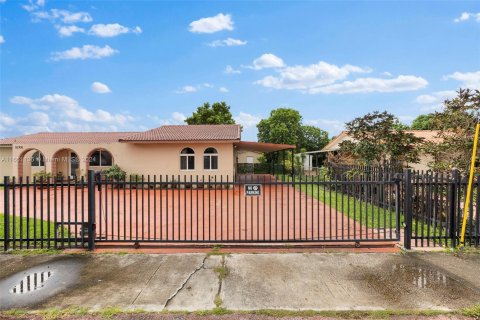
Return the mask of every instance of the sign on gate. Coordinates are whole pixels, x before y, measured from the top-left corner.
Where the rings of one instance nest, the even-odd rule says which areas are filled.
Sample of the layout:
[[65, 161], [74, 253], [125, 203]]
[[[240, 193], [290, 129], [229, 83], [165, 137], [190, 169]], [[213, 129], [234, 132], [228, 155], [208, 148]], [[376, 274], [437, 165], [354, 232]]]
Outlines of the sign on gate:
[[245, 196], [260, 196], [261, 194], [261, 184], [245, 184]]

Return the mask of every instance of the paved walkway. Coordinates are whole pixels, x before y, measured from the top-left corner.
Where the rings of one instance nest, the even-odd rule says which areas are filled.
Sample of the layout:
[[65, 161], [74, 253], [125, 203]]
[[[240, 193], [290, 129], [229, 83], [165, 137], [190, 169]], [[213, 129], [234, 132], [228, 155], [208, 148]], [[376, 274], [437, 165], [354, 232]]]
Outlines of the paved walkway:
[[[57, 307], [82, 306], [94, 310], [110, 306], [115, 306], [125, 309], [162, 310], [198, 310], [213, 309], [216, 305], [232, 310], [283, 309], [298, 310], [446, 309], [455, 309], [480, 303], [480, 279], [477, 272], [480, 268], [480, 255], [465, 255], [461, 257], [442, 253], [364, 254], [287, 253], [283, 254], [242, 254], [220, 255], [190, 254], [139, 254], [35, 255], [31, 256], [11, 255], [0, 255], [0, 309], [19, 308], [30, 308], [39, 309]], [[36, 291], [32, 283], [35, 272]]]
[[[391, 240], [396, 238], [393, 218], [381, 210], [374, 214], [371, 207], [357, 205], [356, 214], [362, 224], [342, 213], [350, 209], [350, 203], [338, 200], [337, 206], [344, 209], [339, 211], [307, 194], [315, 193], [308, 185], [308, 192], [303, 192], [297, 187], [286, 185], [265, 184], [259, 197], [245, 197], [242, 186], [225, 189], [144, 189], [102, 188], [101, 192], [96, 191], [96, 231], [99, 238], [110, 241], [171, 241], [194, 242], [247, 242], [324, 241], [350, 241], [374, 239]], [[31, 187], [15, 188], [10, 191], [10, 212], [24, 218], [38, 218], [29, 223], [35, 223], [40, 231], [40, 221], [64, 223], [65, 228], [69, 228], [71, 235], [81, 236], [81, 223], [88, 220], [87, 213], [87, 189], [72, 186], [40, 189]], [[3, 208], [3, 194], [0, 194], [0, 208]], [[321, 197], [317, 188], [316, 197]], [[375, 219], [376, 227], [372, 228]]]

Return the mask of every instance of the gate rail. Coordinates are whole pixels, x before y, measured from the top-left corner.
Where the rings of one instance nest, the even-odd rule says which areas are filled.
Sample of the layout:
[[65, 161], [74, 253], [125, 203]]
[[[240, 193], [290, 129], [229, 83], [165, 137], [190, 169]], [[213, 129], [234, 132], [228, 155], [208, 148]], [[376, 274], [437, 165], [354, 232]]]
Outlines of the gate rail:
[[[0, 244], [3, 250], [29, 248], [94, 248], [95, 243], [111, 242], [202, 243], [272, 243], [381, 242], [400, 241], [400, 227], [404, 228], [403, 245], [408, 249], [414, 246], [458, 246], [464, 199], [466, 194], [466, 179], [457, 172], [442, 175], [405, 170], [394, 179], [392, 174], [382, 174], [386, 180], [350, 180], [344, 177], [339, 180], [331, 180], [327, 177], [253, 175], [249, 178], [243, 175], [241, 180], [226, 178], [215, 179], [208, 176], [162, 176], [132, 177], [126, 181], [99, 178], [90, 170], [86, 179], [65, 180], [60, 178], [41, 180], [4, 178], [0, 208], [3, 208], [3, 226], [0, 231]], [[478, 176], [472, 191], [472, 201], [468, 211], [466, 245], [480, 246], [480, 176]], [[261, 189], [259, 195], [245, 195], [245, 185], [257, 185]]]
[[[89, 171], [86, 181], [82, 178], [73, 180], [53, 179], [26, 181], [5, 178], [3, 186], [4, 232], [0, 237], [4, 250], [22, 248], [42, 248], [87, 247], [92, 250], [97, 242], [214, 243], [351, 242], [399, 241], [400, 234], [399, 199], [400, 181], [331, 181], [323, 177], [282, 176], [274, 177], [269, 175], [244, 177], [240, 180], [227, 177], [218, 179], [207, 176], [162, 176], [132, 177], [128, 181], [100, 178]], [[247, 196], [244, 189], [247, 184], [257, 184], [261, 190], [259, 195]]]

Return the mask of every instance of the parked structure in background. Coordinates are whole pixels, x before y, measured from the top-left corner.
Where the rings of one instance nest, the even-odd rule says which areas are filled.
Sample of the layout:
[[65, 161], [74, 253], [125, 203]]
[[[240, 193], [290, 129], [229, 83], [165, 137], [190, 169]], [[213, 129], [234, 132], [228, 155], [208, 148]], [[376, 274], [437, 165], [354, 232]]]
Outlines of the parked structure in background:
[[[333, 139], [322, 149], [317, 152], [326, 155], [326, 162], [335, 163], [341, 165], [360, 165], [354, 156], [347, 154], [339, 154], [340, 144], [344, 141], [352, 140], [353, 138], [349, 136], [347, 131], [343, 131]], [[432, 156], [420, 151], [420, 159], [418, 163], [403, 163], [403, 167], [408, 167], [414, 170], [428, 170], [430, 169], [428, 165], [432, 160]], [[435, 130], [405, 130], [405, 133], [411, 133], [417, 137], [423, 138], [425, 142], [429, 141], [434, 142], [438, 141], [437, 135], [439, 131]]]
[[292, 145], [251, 142], [241, 141], [241, 130], [239, 125], [167, 125], [143, 132], [70, 132], [66, 133], [50, 132], [39, 133], [4, 139], [0, 140], [0, 166], [2, 176], [26, 177], [42, 171], [51, 176], [76, 177], [84, 176], [89, 169], [104, 170], [116, 164], [130, 175], [194, 175], [223, 178], [230, 175], [230, 180], [237, 172], [237, 159], [248, 161], [258, 162], [258, 154], [296, 148]]

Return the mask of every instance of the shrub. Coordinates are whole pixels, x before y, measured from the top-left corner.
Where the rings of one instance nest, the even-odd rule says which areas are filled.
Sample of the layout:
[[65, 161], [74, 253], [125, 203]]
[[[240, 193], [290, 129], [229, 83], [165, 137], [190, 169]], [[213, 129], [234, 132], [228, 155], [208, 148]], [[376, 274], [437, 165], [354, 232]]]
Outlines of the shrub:
[[36, 178], [37, 181], [41, 181], [42, 180], [46, 181], [47, 179], [52, 177], [52, 175], [49, 171], [48, 173], [44, 170], [38, 172], [33, 174], [33, 177]]
[[107, 169], [103, 170], [103, 174], [109, 179], [113, 179], [117, 181], [124, 180], [126, 176], [126, 172], [123, 170], [117, 165], [113, 165]]

